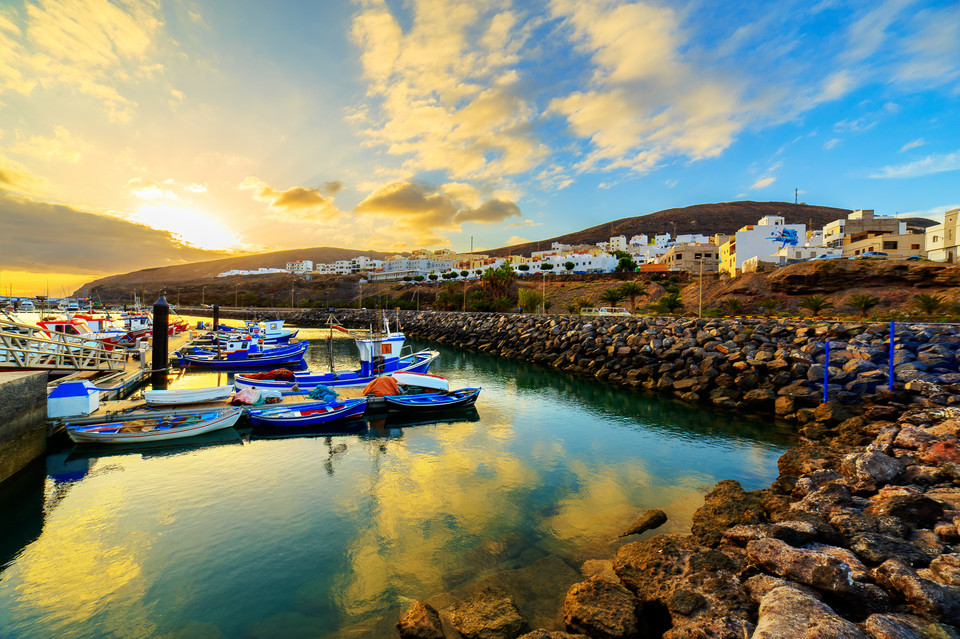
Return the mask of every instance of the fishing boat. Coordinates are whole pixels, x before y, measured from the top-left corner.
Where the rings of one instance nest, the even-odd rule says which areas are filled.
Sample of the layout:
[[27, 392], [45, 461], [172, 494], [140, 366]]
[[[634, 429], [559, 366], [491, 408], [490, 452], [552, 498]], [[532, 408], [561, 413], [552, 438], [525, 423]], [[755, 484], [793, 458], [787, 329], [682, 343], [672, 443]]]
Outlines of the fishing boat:
[[291, 427], [314, 426], [340, 421], [361, 416], [364, 412], [366, 403], [364, 398], [318, 403], [286, 408], [282, 407], [252, 410], [248, 413], [253, 425], [277, 427]]
[[300, 364], [308, 347], [308, 342], [301, 342], [291, 345], [261, 350], [250, 339], [227, 343], [226, 348], [220, 352], [211, 350], [197, 349], [177, 351], [175, 353], [181, 367], [211, 368], [223, 369], [236, 368], [240, 369], [270, 367]]
[[189, 437], [234, 426], [242, 414], [242, 408], [230, 408], [217, 411], [205, 412], [175, 417], [145, 418], [111, 423], [88, 425], [65, 425], [67, 433], [75, 443], [110, 443], [114, 444], [140, 442], [149, 442]]
[[480, 393], [481, 388], [464, 388], [446, 393], [430, 393], [407, 395], [390, 395], [382, 397], [389, 412], [417, 412], [424, 411], [445, 410], [473, 405]]
[[[237, 388], [248, 387], [272, 388], [283, 390], [309, 390], [321, 384], [330, 387], [345, 387], [364, 386], [378, 376], [402, 373], [427, 373], [431, 364], [439, 355], [438, 351], [424, 350], [402, 356], [405, 338], [402, 332], [391, 332], [387, 323], [384, 336], [373, 336], [354, 339], [360, 354], [360, 368], [352, 371], [334, 371], [327, 373], [307, 371], [293, 373], [289, 371], [271, 371], [270, 374], [237, 375], [234, 380]], [[346, 329], [336, 326], [337, 330], [347, 332]]]
[[161, 406], [223, 401], [229, 398], [235, 389], [232, 385], [205, 388], [166, 390], [149, 390], [143, 392], [145, 402], [151, 406]]

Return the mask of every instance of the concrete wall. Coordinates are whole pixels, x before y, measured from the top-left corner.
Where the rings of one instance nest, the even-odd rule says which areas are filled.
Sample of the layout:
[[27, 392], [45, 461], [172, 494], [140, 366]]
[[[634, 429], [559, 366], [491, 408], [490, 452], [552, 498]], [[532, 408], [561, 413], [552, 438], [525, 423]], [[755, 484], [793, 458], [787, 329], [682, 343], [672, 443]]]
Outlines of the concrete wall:
[[0, 482], [11, 476], [45, 452], [46, 438], [47, 400], [46, 394], [47, 372], [0, 372]]

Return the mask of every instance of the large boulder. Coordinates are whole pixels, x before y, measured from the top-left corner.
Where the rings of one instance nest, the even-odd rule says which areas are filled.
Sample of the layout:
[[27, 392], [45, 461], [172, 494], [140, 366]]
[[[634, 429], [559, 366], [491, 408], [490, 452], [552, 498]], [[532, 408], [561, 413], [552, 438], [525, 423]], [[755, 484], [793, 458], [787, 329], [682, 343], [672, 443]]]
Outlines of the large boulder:
[[818, 639], [824, 637], [835, 639], [869, 639], [866, 635], [855, 625], [839, 616], [827, 605], [811, 596], [792, 587], [781, 586], [773, 589], [761, 599], [757, 627], [751, 639]]
[[746, 547], [748, 560], [774, 575], [809, 586], [821, 591], [849, 598], [876, 598], [880, 593], [872, 592], [868, 585], [855, 581], [854, 568], [841, 558], [846, 552], [838, 548], [833, 552], [828, 552], [823, 549], [804, 549], [794, 548], [782, 541], [774, 539], [762, 539], [748, 542]]
[[621, 536], [626, 536], [636, 534], [640, 534], [648, 530], [654, 529], [664, 524], [667, 520], [667, 516], [665, 512], [659, 509], [644, 510], [637, 519]]
[[572, 586], [568, 592], [563, 605], [563, 618], [567, 629], [601, 639], [623, 639], [635, 636], [638, 631], [638, 599], [622, 585], [610, 581], [597, 574], [585, 581]]
[[949, 623], [960, 623], [960, 588], [943, 584], [922, 578], [918, 573], [898, 559], [889, 559], [871, 572], [876, 583], [892, 593], [900, 596], [918, 613], [925, 616], [941, 617]]
[[719, 544], [725, 531], [732, 526], [740, 524], [757, 524], [765, 521], [760, 498], [757, 494], [745, 492], [739, 483], [733, 480], [724, 480], [717, 483], [713, 490], [706, 496], [704, 504], [694, 514], [691, 532], [697, 542], [706, 546], [715, 546]]
[[513, 639], [530, 630], [528, 624], [520, 614], [512, 599], [503, 591], [488, 586], [467, 599], [456, 602], [446, 609], [453, 627], [466, 639]]
[[411, 605], [396, 624], [402, 639], [444, 639], [441, 620], [437, 611], [428, 602], [418, 601]]

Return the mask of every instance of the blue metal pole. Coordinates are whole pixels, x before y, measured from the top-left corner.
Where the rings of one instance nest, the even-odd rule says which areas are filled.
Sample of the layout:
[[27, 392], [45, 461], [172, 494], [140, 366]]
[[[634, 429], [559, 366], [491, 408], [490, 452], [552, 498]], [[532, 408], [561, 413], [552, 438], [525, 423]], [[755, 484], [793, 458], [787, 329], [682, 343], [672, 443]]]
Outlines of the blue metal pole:
[[823, 392], [823, 403], [827, 403], [828, 399], [829, 368], [830, 349], [830, 345], [829, 341], [825, 343], [824, 375]]
[[895, 343], [895, 321], [891, 320], [890, 325], [889, 352], [889, 362], [888, 387], [889, 391], [893, 391], [894, 387], [894, 365]]

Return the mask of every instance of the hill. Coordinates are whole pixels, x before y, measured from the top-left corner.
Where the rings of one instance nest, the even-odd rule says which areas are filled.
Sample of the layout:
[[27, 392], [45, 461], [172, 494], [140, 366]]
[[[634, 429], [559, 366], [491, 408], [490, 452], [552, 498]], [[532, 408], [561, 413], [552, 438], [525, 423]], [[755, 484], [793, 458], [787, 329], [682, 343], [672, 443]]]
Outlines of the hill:
[[300, 260], [309, 260], [315, 263], [329, 263], [341, 260], [347, 260], [360, 255], [380, 260], [395, 254], [389, 253], [330, 247], [313, 247], [247, 255], [179, 265], [144, 269], [128, 273], [109, 276], [84, 285], [80, 290], [90, 290], [95, 287], [113, 287], [129, 284], [146, 284], [155, 283], [168, 284], [216, 277], [220, 273], [231, 270], [255, 270], [259, 268], [285, 268], [288, 262]]
[[[589, 244], [608, 240], [611, 236], [624, 235], [629, 239], [632, 235], [645, 234], [651, 236], [664, 233], [713, 235], [719, 233], [732, 234], [745, 225], [754, 224], [763, 217], [769, 215], [782, 215], [788, 224], [806, 224], [808, 229], [819, 228], [832, 221], [846, 217], [851, 211], [847, 209], [783, 202], [764, 202], [740, 201], [724, 203], [703, 204], [664, 210], [640, 216], [623, 218], [571, 233], [543, 240], [483, 251], [490, 255], [499, 257], [514, 254], [528, 254], [533, 251], [548, 249], [553, 242], [572, 245]], [[903, 218], [910, 228], [925, 228], [936, 223], [924, 218]]]
[[[733, 233], [744, 225], [753, 224], [766, 215], [782, 215], [788, 223], [804, 223], [810, 228], [819, 228], [850, 213], [847, 209], [782, 202], [739, 202], [704, 204], [665, 210], [645, 215], [623, 218], [571, 233], [542, 240], [488, 250], [482, 252], [496, 257], [514, 254], [525, 254], [549, 247], [552, 242], [567, 244], [593, 244], [617, 235], [631, 236], [644, 233], [650, 236], [663, 233], [680, 234], [700, 234]], [[74, 295], [81, 295], [94, 289], [117, 291], [145, 287], [151, 290], [214, 278], [220, 273], [233, 269], [250, 270], [262, 267], [284, 268], [289, 261], [310, 260], [316, 263], [328, 263], [363, 255], [381, 260], [393, 254], [371, 251], [330, 247], [314, 247], [240, 256], [187, 264], [146, 269], [105, 277], [84, 285]], [[922, 229], [935, 223], [930, 220], [920, 218], [904, 219], [910, 227]]]

